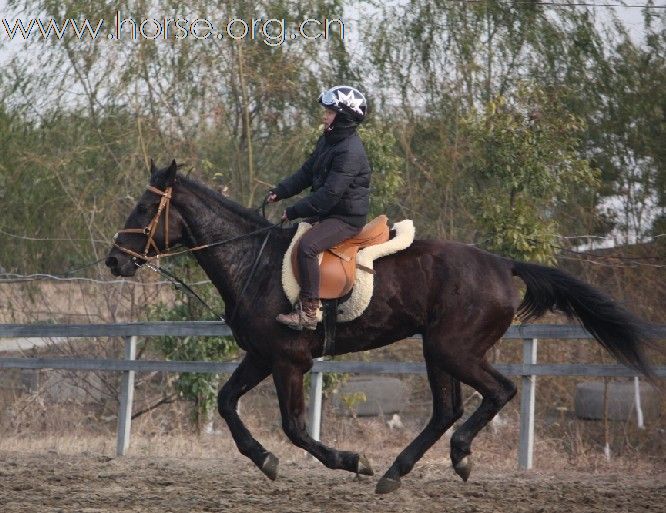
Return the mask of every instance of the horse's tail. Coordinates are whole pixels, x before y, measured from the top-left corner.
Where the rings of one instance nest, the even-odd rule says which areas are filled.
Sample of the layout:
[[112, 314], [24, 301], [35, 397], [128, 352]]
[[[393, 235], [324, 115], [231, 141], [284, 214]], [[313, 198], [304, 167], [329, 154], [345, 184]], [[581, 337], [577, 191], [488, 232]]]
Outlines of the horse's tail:
[[570, 318], [577, 318], [589, 333], [620, 362], [635, 369], [654, 382], [656, 378], [644, 353], [644, 347], [651, 342], [647, 324], [605, 295], [591, 286], [555, 268], [529, 263], [512, 261], [512, 272], [526, 283], [527, 290], [518, 310], [518, 317], [523, 321], [542, 316], [548, 311], [558, 310]]

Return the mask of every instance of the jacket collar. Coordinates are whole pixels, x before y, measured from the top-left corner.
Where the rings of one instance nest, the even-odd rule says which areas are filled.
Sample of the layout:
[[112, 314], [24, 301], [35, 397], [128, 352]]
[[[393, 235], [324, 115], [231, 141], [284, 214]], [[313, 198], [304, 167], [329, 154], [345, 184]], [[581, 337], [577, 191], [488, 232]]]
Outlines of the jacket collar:
[[334, 144], [348, 137], [356, 132], [357, 125], [349, 126], [341, 126], [333, 124], [330, 128], [324, 131], [324, 136], [326, 140], [329, 144]]

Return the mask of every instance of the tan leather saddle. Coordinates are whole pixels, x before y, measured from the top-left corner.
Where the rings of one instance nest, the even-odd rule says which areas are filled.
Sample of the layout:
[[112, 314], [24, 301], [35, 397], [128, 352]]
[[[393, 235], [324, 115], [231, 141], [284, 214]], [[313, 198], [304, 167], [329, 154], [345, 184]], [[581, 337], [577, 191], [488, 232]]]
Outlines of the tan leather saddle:
[[[355, 281], [357, 264], [356, 257], [359, 250], [374, 245], [383, 243], [389, 240], [389, 234], [388, 219], [386, 215], [380, 215], [372, 220], [355, 236], [342, 242], [323, 252], [320, 264], [320, 299], [332, 299], [339, 298], [350, 292]], [[291, 255], [291, 263], [297, 282], [301, 285], [297, 259], [299, 240], [294, 246]], [[360, 268], [366, 272], [373, 272], [372, 269]]]

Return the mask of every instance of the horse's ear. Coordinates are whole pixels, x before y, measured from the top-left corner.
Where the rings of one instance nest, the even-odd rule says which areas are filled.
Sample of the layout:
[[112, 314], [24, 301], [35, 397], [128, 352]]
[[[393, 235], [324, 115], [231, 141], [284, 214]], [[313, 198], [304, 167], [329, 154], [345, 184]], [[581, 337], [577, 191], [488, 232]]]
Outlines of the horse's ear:
[[166, 178], [166, 182], [169, 186], [170, 185], [172, 184], [174, 179], [175, 179], [176, 172], [179, 166], [177, 164], [175, 160], [176, 159], [173, 159], [168, 169], [167, 168]]
[[151, 176], [155, 174], [157, 170], [157, 168], [155, 164], [153, 159], [151, 157], [150, 162], [150, 172]]

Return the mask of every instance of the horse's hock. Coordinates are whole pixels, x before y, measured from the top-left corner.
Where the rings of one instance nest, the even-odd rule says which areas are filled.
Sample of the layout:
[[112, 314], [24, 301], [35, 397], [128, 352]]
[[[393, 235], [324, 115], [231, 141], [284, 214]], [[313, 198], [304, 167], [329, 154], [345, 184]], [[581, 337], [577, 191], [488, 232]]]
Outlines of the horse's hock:
[[369, 377], [367, 378], [353, 378], [343, 384], [333, 396], [333, 404], [340, 413], [362, 416], [375, 416], [388, 415], [404, 411], [408, 405], [410, 393], [407, 385], [398, 378], [386, 377]]
[[[590, 381], [576, 385], [574, 404], [576, 417], [584, 419], [599, 420], [604, 418], [604, 381]], [[609, 420], [625, 421], [636, 414], [634, 382], [609, 382], [607, 394], [607, 416]], [[657, 418], [660, 413], [659, 395], [655, 388], [646, 383], [640, 383], [640, 400], [644, 418], [649, 419]]]

